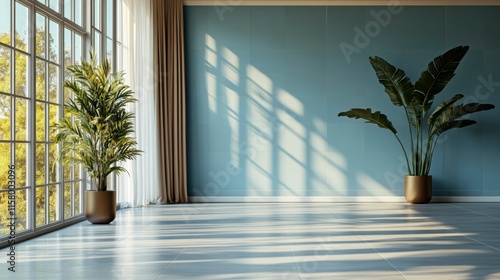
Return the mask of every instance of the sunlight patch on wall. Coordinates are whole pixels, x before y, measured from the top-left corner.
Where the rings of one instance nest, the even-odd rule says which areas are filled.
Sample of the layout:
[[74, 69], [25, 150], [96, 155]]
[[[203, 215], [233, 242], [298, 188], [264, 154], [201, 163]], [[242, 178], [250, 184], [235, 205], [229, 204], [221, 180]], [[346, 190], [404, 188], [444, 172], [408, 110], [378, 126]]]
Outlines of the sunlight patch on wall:
[[[279, 95], [287, 93], [286, 97], [292, 97], [290, 98], [284, 98], [282, 103], [285, 107], [280, 117], [281, 117], [283, 125], [279, 132], [280, 137], [279, 142], [279, 146], [281, 149], [279, 157], [280, 171], [280, 181], [290, 189], [295, 191], [295, 195], [305, 195], [307, 191], [307, 187], [306, 185], [308, 173], [306, 169], [306, 158], [308, 146], [306, 142], [307, 130], [301, 120], [297, 118], [289, 113], [288, 100], [291, 100], [290, 104], [295, 107], [295, 109], [303, 107], [299, 100], [298, 104], [295, 98], [285, 90], [281, 89]], [[286, 193], [282, 193], [284, 196]]]
[[224, 47], [223, 46], [222, 53], [223, 61], [221, 70], [223, 77], [229, 81], [232, 85], [238, 86], [239, 84], [239, 60], [238, 56], [228, 49]]
[[321, 118], [315, 117], [313, 119], [313, 126], [315, 130], [316, 131], [317, 131], [319, 135], [325, 138], [327, 137], [327, 123], [323, 120]]
[[248, 78], [247, 83], [247, 92], [248, 96], [247, 109], [247, 129], [249, 154], [247, 164], [247, 172], [249, 180], [249, 184], [252, 188], [249, 191], [256, 195], [272, 195], [273, 187], [273, 159], [273, 155], [276, 147], [273, 147], [273, 138], [277, 132], [275, 131], [277, 122], [276, 111], [277, 109], [273, 101], [273, 81], [254, 66], [248, 65], [246, 68]]
[[300, 196], [305, 195], [307, 191], [306, 184], [305, 186], [307, 173], [302, 161], [300, 161], [295, 158], [288, 153], [284, 152], [279, 152], [279, 175], [280, 181], [284, 187], [279, 187], [279, 195], [290, 195], [290, 190], [293, 195]]
[[281, 104], [283, 104], [286, 109], [292, 112], [298, 116], [303, 116], [304, 114], [304, 106], [301, 101], [287, 91], [281, 88], [278, 92], [278, 100], [279, 100]]
[[248, 80], [247, 90], [249, 98], [249, 119], [251, 123], [256, 123], [267, 122], [270, 118], [271, 114], [277, 109], [274, 106], [277, 104], [273, 104], [273, 83], [271, 79], [253, 66], [249, 65], [247, 68]]
[[231, 160], [236, 167], [240, 161], [240, 126], [239, 103], [239, 96], [237, 92], [227, 87], [224, 88], [227, 107], [227, 117], [228, 123], [230, 130], [230, 148]]
[[[313, 132], [310, 135], [309, 147], [310, 159], [310, 173], [312, 177], [310, 187], [314, 193], [330, 193], [336, 195], [344, 195], [347, 193], [348, 185], [347, 179], [343, 171], [340, 166], [346, 167], [346, 160], [340, 153], [336, 152], [330, 147], [325, 138], [317, 133]], [[334, 162], [335, 158], [341, 162]], [[333, 158], [329, 156], [333, 154]]]
[[366, 195], [372, 196], [390, 196], [394, 195], [387, 187], [381, 184], [371, 177], [364, 173], [358, 173], [356, 179], [358, 184], [365, 193], [366, 191]]
[[217, 67], [217, 44], [214, 38], [212, 37], [208, 34], [207, 33], [205, 37], [205, 41], [206, 47], [205, 56], [207, 63], [207, 65], [211, 67], [216, 69]]
[[217, 113], [217, 79], [215, 75], [207, 71], [205, 79], [206, 79], [206, 86], [207, 90], [208, 104], [209, 108], [213, 113]]
[[272, 93], [273, 91], [273, 82], [268, 76], [263, 73], [258, 69], [252, 65], [247, 66], [247, 73], [250, 80], [257, 85], [264, 91], [268, 93]]
[[207, 93], [209, 108], [212, 112], [217, 113], [217, 78], [214, 73], [217, 68], [217, 45], [215, 39], [208, 34], [206, 34], [205, 39], [206, 48], [205, 53], [205, 58], [207, 66], [206, 75], [206, 81]]

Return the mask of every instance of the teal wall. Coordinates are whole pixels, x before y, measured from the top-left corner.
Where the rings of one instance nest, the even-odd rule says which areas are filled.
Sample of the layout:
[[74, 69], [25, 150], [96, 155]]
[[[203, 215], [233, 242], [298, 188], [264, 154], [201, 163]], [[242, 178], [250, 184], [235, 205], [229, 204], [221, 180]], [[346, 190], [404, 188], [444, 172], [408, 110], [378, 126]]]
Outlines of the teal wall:
[[[403, 195], [403, 180], [405, 173], [403, 154], [392, 134], [359, 120], [337, 117], [338, 113], [354, 107], [369, 107], [386, 113], [400, 132], [402, 138], [408, 140], [407, 128], [402, 109], [393, 106], [376, 77], [368, 61], [369, 56], [378, 55], [404, 70], [414, 82], [434, 57], [457, 45], [469, 45], [470, 49], [458, 69], [457, 74], [436, 102], [458, 93], [464, 94], [468, 102], [480, 101], [500, 106], [500, 7], [396, 7], [391, 10], [386, 7], [235, 7], [185, 7], [185, 33], [186, 55], [188, 186], [190, 196], [380, 196]], [[435, 196], [500, 196], [500, 113], [498, 109], [473, 115], [477, 125], [460, 130], [451, 131], [443, 138], [436, 151], [432, 169]]]

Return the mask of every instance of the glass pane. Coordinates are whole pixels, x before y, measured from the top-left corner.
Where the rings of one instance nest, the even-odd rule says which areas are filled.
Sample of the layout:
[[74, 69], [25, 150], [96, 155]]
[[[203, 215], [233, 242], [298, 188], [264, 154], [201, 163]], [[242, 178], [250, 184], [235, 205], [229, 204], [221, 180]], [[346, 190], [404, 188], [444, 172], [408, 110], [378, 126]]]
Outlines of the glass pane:
[[57, 174], [59, 173], [58, 171], [59, 165], [57, 161], [57, 144], [49, 144], [49, 156], [48, 160], [49, 164], [49, 183], [55, 183], [59, 182]]
[[83, 179], [81, 177], [81, 164], [77, 165], [74, 168], [74, 178], [75, 180], [79, 179]]
[[17, 217], [16, 224], [16, 232], [18, 233], [27, 229], [28, 229], [27, 212], [28, 206], [27, 208], [28, 202], [27, 190], [17, 190], [16, 193], [16, 219]]
[[55, 105], [49, 105], [49, 141], [55, 143], [55, 137], [57, 132], [56, 127], [57, 120], [59, 119], [59, 114], [58, 109], [59, 111], [59, 106]]
[[101, 35], [99, 32], [95, 31], [94, 32], [94, 40], [93, 44], [96, 56], [98, 63], [102, 62], [101, 61], [100, 51], [101, 41]]
[[38, 0], [38, 2], [43, 3], [45, 5], [47, 5], [47, 0]]
[[74, 44], [75, 44], [74, 49], [75, 53], [74, 54], [74, 61], [75, 63], [82, 60], [83, 56], [82, 51], [82, 38], [80, 35], [76, 34], [75, 33]]
[[47, 63], [42, 60], [36, 59], [36, 67], [35, 76], [36, 80], [35, 83], [36, 87], [35, 91], [37, 100], [41, 100], [45, 101], [46, 99], [46, 74], [45, 76], [46, 70], [46, 64]]
[[28, 73], [28, 56], [23, 54], [19, 52], [15, 52], [15, 94], [23, 96], [27, 96], [27, 89], [28, 85], [27, 81]]
[[64, 3], [64, 16], [68, 19], [73, 20], [72, 10], [73, 10], [72, 4], [72, 0], [64, 0], [63, 5]]
[[19, 98], [15, 98], [15, 139], [19, 141], [26, 141], [30, 140], [27, 136], [28, 123], [27, 120], [28, 113], [27, 112], [27, 100], [25, 99]]
[[36, 168], [36, 184], [39, 185], [44, 184], [46, 183], [45, 174], [45, 144], [36, 144], [36, 156], [35, 160]]
[[46, 223], [45, 218], [45, 187], [37, 187], [36, 190], [36, 200], [35, 198], [36, 204], [36, 226], [40, 226], [45, 224]]
[[55, 11], [58, 12], [60, 11], [59, 2], [59, 0], [49, 0], [49, 7]]
[[2, 46], [0, 46], [0, 92], [9, 93], [11, 93], [11, 53], [10, 49]]
[[[68, 70], [67, 69], [71, 64], [72, 66], [72, 34], [71, 30], [65, 29], [65, 35], [64, 33], [65, 39], [64, 50], [64, 80], [71, 80], [71, 76]], [[64, 87], [64, 102], [68, 101], [71, 96], [71, 91], [67, 88]]]
[[[2, 219], [0, 219], [0, 238], [4, 237], [9, 235], [10, 229], [9, 230], [10, 225], [9, 218], [7, 217], [2, 217]], [[2, 192], [4, 193], [0, 193], [0, 205], [1, 209], [8, 209], [9, 200], [9, 196], [8, 192]], [[2, 216], [7, 216], [7, 210], [2, 211]]]
[[66, 28], [65, 27], [64, 34], [64, 67], [65, 69], [69, 66], [71, 65], [72, 49], [72, 31]]
[[59, 24], [55, 22], [51, 21], [49, 21], [49, 60], [58, 63], [59, 61]]
[[94, 0], [94, 27], [101, 30], [101, 26], [100, 22], [101, 16], [101, 1], [99, 0]]
[[75, 23], [81, 26], [82, 26], [82, 0], [75, 0]]
[[71, 212], [72, 205], [71, 202], [72, 192], [71, 183], [68, 183], [64, 184], [64, 218], [67, 218], [72, 217]]
[[27, 186], [27, 162], [28, 144], [22, 143], [19, 143], [15, 144], [15, 156], [16, 178], [16, 186], [19, 187]]
[[48, 187], [49, 195], [49, 223], [59, 220], [57, 215], [58, 209], [58, 198], [57, 186], [53, 185]]
[[73, 168], [73, 167], [67, 164], [63, 166], [63, 176], [64, 181], [68, 181], [72, 180], [71, 176], [71, 172]]
[[123, 59], [120, 58], [123, 58], [123, 46], [122, 44], [117, 42], [116, 47], [116, 58], [117, 56], [116, 66], [118, 71], [123, 71]]
[[65, 103], [70, 100], [71, 96], [71, 90], [65, 87], [64, 90], [64, 101]]
[[113, 0], [107, 0], [106, 7], [106, 36], [112, 38], [113, 38]]
[[58, 101], [58, 66], [51, 64], [49, 64], [49, 75], [48, 79], [49, 87], [49, 101], [52, 102], [57, 103]]
[[80, 202], [81, 198], [80, 194], [81, 190], [80, 191], [81, 182], [75, 182], [74, 185], [74, 193], [73, 191], [74, 197], [74, 214], [77, 215], [83, 212], [80, 206], [81, 204]]
[[36, 136], [36, 141], [45, 141], [45, 108], [45, 103], [41, 102], [36, 102], [36, 107], [35, 111], [36, 119], [36, 132], [35, 130]]
[[[11, 169], [9, 166], [13, 164], [12, 160], [11, 162], [11, 144], [9, 143], [0, 143], [0, 183], [1, 181], [0, 189], [7, 189], [9, 186], [9, 181], [13, 179], [10, 175], [17, 176], [15, 168]], [[8, 174], [11, 173], [13, 172], [15, 174]], [[5, 209], [7, 208], [2, 208]]]
[[40, 57], [45, 58], [46, 52], [46, 17], [42, 15], [37, 13], [36, 16], [36, 48], [35, 46], [36, 51], [36, 55]]
[[0, 95], [0, 140], [11, 140], [11, 97], [1, 94]]
[[20, 50], [27, 51], [28, 41], [29, 36], [28, 31], [29, 22], [28, 21], [28, 8], [17, 1], [15, 5], [16, 10], [15, 25], [15, 47]]
[[11, 16], [11, 0], [0, 0], [0, 7], [2, 7], [0, 10], [0, 18], [2, 19], [0, 22], [0, 42], [6, 44], [6, 45], [10, 45], [11, 39], [11, 32], [10, 28]]
[[106, 47], [107, 49], [106, 53], [106, 57], [110, 62], [111, 65], [113, 65], [113, 61], [112, 57], [113, 53], [113, 42], [112, 40], [108, 38], [107, 41]]
[[[122, 32], [123, 28], [117, 28], [116, 38], [118, 42], [123, 42], [123, 36]], [[117, 0], [116, 3], [116, 15], [121, 15], [122, 4], [122, 0]], [[116, 26], [118, 27], [123, 26], [123, 17], [121, 16], [117, 16], [116, 21]]]

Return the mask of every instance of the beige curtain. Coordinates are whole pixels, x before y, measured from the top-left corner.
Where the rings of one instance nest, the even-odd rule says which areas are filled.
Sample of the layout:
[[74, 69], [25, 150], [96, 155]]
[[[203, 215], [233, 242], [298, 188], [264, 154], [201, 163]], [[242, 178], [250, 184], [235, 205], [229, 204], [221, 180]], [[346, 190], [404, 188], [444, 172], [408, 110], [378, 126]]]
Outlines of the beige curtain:
[[183, 13], [183, 0], [152, 0], [154, 31], [154, 40], [156, 95], [158, 118], [158, 150], [160, 194], [160, 200], [161, 204], [172, 203], [188, 203], [186, 171], [186, 134], [185, 101], [184, 46]]

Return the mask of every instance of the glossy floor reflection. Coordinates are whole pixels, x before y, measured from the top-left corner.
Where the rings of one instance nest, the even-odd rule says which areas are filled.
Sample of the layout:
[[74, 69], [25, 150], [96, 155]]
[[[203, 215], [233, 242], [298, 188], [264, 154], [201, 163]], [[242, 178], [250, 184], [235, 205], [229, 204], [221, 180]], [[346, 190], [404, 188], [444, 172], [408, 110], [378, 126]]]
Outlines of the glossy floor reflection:
[[[17, 245], [17, 273], [8, 272], [5, 260], [0, 271], [0, 279], [142, 279], [382, 279], [500, 279], [500, 204], [440, 204], [418, 205], [380, 203], [376, 204], [280, 203], [249, 203], [245, 204], [200, 204], [156, 206], [117, 211], [117, 220], [110, 225], [94, 225], [84, 222]], [[7, 252], [4, 248], [0, 253], [4, 259]]]

